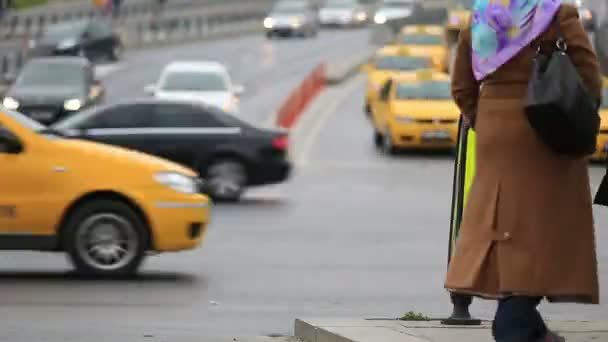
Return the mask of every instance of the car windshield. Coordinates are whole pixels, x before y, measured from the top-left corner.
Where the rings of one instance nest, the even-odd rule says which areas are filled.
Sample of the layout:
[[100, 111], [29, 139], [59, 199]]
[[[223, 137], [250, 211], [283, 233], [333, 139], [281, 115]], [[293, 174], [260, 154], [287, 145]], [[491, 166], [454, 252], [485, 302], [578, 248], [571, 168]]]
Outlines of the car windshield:
[[396, 91], [396, 98], [399, 100], [424, 99], [437, 100], [447, 100], [452, 98], [450, 88], [450, 83], [447, 81], [424, 81], [426, 82], [408, 83], [402, 83], [397, 86]]
[[382, 7], [387, 8], [412, 8], [413, 6], [413, 1], [404, 1], [388, 0], [383, 3]]
[[357, 4], [357, 0], [328, 0], [326, 3], [326, 7], [333, 8], [349, 8], [353, 7]]
[[62, 24], [49, 27], [43, 35], [43, 39], [52, 40], [61, 40], [75, 37], [79, 33], [83, 31], [86, 25], [85, 23], [72, 23], [68, 24]]
[[600, 106], [604, 109], [608, 109], [608, 88], [605, 88], [603, 91], [602, 105]]
[[80, 88], [84, 86], [86, 79], [83, 67], [75, 64], [45, 63], [39, 62], [41, 63], [30, 63], [25, 66], [15, 83], [16, 86], [27, 87], [37, 87], [56, 86]]
[[431, 63], [429, 59], [424, 57], [402, 56], [384, 56], [379, 58], [378, 58], [375, 64], [375, 68], [378, 70], [405, 70], [403, 71], [421, 69], [431, 67]]
[[473, 7], [474, 0], [451, 0], [450, 2], [453, 7], [457, 9], [466, 10], [471, 10]]
[[442, 45], [442, 40], [441, 36], [437, 35], [425, 34], [407, 34], [401, 36], [399, 40], [400, 44], [423, 45]]
[[224, 78], [221, 74], [212, 72], [183, 72], [169, 72], [161, 82], [160, 90], [165, 91], [227, 91], [227, 85]]
[[87, 122], [98, 114], [104, 112], [97, 107], [97, 106], [93, 106], [68, 117], [57, 122], [50, 127], [57, 130], [62, 130], [82, 128], [82, 125]]
[[277, 3], [273, 9], [274, 14], [275, 13], [300, 13], [305, 11], [308, 7], [308, 2], [304, 1], [282, 1]]
[[37, 121], [30, 118], [29, 117], [18, 112], [6, 110], [7, 109], [2, 109], [2, 113], [9, 116], [9, 117], [17, 122], [29, 130], [37, 132], [41, 132], [47, 129], [47, 127]]

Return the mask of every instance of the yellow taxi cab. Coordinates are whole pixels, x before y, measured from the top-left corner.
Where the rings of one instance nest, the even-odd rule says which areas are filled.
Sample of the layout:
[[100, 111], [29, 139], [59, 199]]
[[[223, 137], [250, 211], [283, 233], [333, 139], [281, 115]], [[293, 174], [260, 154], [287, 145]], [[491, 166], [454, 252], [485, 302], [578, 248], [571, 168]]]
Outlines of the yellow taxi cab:
[[470, 20], [472, 13], [473, 0], [449, 0], [448, 8], [449, 7], [447, 20], [446, 27], [446, 34], [448, 47], [452, 46], [457, 41], [459, 33], [462, 29], [466, 28]]
[[141, 153], [80, 140], [65, 138], [33, 120], [17, 112], [0, 109], [0, 240], [0, 250], [29, 250], [67, 252], [78, 272], [99, 276], [119, 276], [135, 273], [148, 252], [165, 252], [192, 249], [200, 245], [206, 233], [210, 212], [210, 200], [199, 192], [201, 185], [196, 173], [179, 165]]
[[362, 68], [367, 74], [366, 98], [365, 103], [365, 112], [368, 116], [371, 112], [371, 103], [375, 100], [382, 85], [389, 78], [394, 74], [406, 71], [433, 68], [433, 63], [431, 59], [427, 57], [417, 56], [412, 56], [407, 49], [395, 46], [388, 46], [379, 50], [369, 63]]
[[445, 29], [441, 26], [429, 25], [408, 25], [403, 27], [396, 40], [396, 45], [407, 47], [410, 55], [417, 56], [427, 57], [431, 59], [437, 69], [444, 72], [448, 72], [448, 51], [445, 33]]
[[392, 154], [399, 149], [405, 148], [428, 149], [454, 149], [457, 143], [459, 111], [452, 99], [450, 88], [450, 79], [448, 75], [431, 69], [396, 75], [385, 82], [381, 89], [377, 100], [372, 104], [372, 120], [374, 128], [374, 144], [388, 154]]
[[608, 78], [604, 78], [603, 101], [600, 108], [600, 129], [599, 133], [597, 137], [597, 144], [596, 151], [591, 157], [591, 161], [605, 161], [608, 156]]

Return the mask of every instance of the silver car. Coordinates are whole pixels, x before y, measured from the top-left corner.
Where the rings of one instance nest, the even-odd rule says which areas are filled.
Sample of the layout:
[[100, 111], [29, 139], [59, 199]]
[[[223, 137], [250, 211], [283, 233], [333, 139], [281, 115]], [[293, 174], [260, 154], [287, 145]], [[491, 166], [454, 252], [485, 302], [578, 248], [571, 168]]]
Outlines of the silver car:
[[319, 15], [319, 20], [322, 26], [347, 26], [351, 27], [358, 26], [363, 26], [367, 24], [373, 16], [373, 13], [375, 9], [375, 3], [369, 1], [365, 2], [361, 0], [327, 0], [321, 9]]
[[319, 31], [318, 13], [317, 4], [306, 0], [279, 0], [270, 13], [264, 20], [263, 24], [268, 38], [271, 39], [276, 36], [288, 37], [292, 36], [305, 37], [315, 37]]

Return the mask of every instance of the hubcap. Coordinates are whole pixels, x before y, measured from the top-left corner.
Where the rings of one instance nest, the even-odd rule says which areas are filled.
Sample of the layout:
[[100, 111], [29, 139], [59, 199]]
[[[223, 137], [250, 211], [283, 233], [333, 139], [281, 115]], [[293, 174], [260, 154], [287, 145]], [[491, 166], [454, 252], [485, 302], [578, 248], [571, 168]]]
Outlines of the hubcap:
[[245, 181], [245, 175], [241, 166], [236, 163], [221, 163], [211, 167], [208, 172], [209, 182], [214, 194], [223, 197], [233, 197], [241, 192]]
[[97, 269], [109, 271], [115, 270], [125, 266], [135, 258], [139, 243], [135, 229], [129, 221], [124, 218], [112, 213], [100, 213], [92, 216], [86, 219], [79, 227], [76, 239], [76, 245], [78, 253], [89, 266]]

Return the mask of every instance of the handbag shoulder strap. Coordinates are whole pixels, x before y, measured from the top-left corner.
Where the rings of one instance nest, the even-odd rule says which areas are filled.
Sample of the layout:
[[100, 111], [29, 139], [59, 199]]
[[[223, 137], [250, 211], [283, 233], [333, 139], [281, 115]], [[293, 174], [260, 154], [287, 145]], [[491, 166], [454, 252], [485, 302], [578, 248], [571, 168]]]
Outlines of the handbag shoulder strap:
[[[547, 30], [533, 41], [531, 47], [535, 49], [538, 54], [542, 52], [550, 54], [558, 50], [565, 52], [567, 51], [567, 45], [563, 36], [559, 18], [562, 10], [561, 6], [558, 12], [554, 16], [553, 20]], [[545, 47], [549, 47], [547, 46], [551, 45], [551, 49], [543, 51]], [[554, 36], [552, 33], [549, 37], [547, 34], [549, 32], [556, 32]]]

